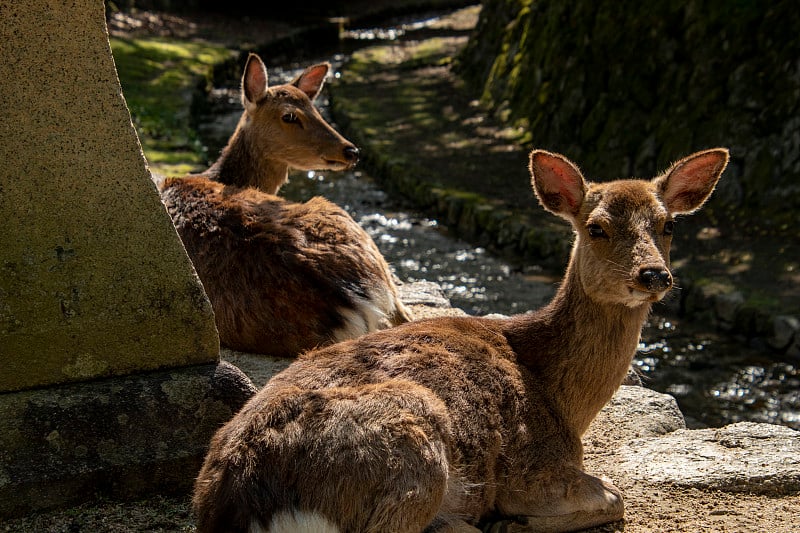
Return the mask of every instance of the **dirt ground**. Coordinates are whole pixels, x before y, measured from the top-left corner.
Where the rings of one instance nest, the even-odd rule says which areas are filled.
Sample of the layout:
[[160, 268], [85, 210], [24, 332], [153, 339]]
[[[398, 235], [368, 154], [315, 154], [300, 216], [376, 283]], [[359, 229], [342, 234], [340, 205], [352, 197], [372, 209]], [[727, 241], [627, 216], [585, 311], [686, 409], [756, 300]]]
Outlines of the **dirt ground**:
[[[591, 530], [596, 533], [624, 532], [629, 533], [674, 532], [788, 533], [800, 531], [800, 494], [778, 497], [726, 493], [634, 482], [616, 476], [613, 480], [624, 493], [626, 502], [626, 517], [624, 521]], [[188, 498], [155, 498], [128, 503], [94, 502], [75, 508], [0, 523], [0, 532], [190, 532], [194, 530]], [[153, 13], [139, 13], [135, 15], [121, 15], [112, 21], [112, 32], [151, 32], [185, 38], [213, 36], [213, 21], [201, 18], [196, 20]], [[602, 446], [592, 446], [586, 458], [586, 471], [603, 475], [615, 472], [612, 455], [603, 453]], [[259, 29], [260, 35], [281, 35], [290, 29], [284, 24], [271, 24], [262, 21], [256, 26], [251, 23], [246, 27]], [[233, 25], [222, 27], [224, 38], [228, 38], [235, 21], [224, 21]], [[426, 74], [450, 76], [441, 69], [433, 69]], [[475, 17], [473, 12], [459, 16]], [[605, 442], [606, 446], [614, 446], [615, 442]]]

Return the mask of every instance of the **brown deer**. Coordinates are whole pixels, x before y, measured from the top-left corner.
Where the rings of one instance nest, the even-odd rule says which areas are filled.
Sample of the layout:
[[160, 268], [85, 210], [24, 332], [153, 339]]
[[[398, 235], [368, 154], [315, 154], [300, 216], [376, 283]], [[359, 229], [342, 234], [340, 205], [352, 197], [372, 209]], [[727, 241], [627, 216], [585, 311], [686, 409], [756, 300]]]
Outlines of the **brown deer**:
[[399, 298], [389, 267], [371, 238], [344, 210], [319, 196], [304, 203], [293, 203], [274, 195], [287, 178], [288, 168], [345, 170], [357, 163], [358, 149], [336, 132], [322, 117], [312, 103], [322, 88], [329, 64], [312, 65], [291, 83], [268, 87], [266, 66], [256, 54], [250, 54], [242, 79], [241, 93], [244, 111], [236, 129], [217, 161], [203, 174], [164, 180], [159, 186], [161, 196], [211, 302], [222, 344], [237, 350], [291, 357], [302, 351], [408, 321], [410, 317]]
[[627, 179], [603, 183], [587, 183], [576, 166], [562, 156], [535, 149], [529, 156], [533, 187], [542, 207], [572, 222], [576, 236], [564, 279], [553, 300], [539, 311], [503, 319], [468, 317], [421, 320], [307, 353], [270, 381], [214, 438], [195, 485], [194, 500], [199, 532], [311, 531], [345, 533], [475, 531], [488, 523], [503, 521], [507, 531], [571, 531], [622, 519], [623, 497], [616, 487], [584, 472], [581, 436], [626, 375], [652, 304], [660, 300], [672, 286], [668, 257], [675, 215], [696, 211], [710, 195], [729, 160], [727, 149], [713, 149], [692, 154], [652, 180]]
[[282, 185], [286, 183], [290, 167], [301, 170], [344, 170], [353, 167], [358, 162], [359, 150], [326, 122], [312, 103], [321, 91], [330, 67], [330, 63], [321, 63], [308, 67], [294, 80], [287, 84], [269, 87], [266, 67], [259, 56], [251, 53], [245, 66], [241, 86], [241, 98], [244, 110], [235, 130], [218, 159], [203, 175], [225, 184], [243, 187], [256, 187], [267, 194], [276, 194]]

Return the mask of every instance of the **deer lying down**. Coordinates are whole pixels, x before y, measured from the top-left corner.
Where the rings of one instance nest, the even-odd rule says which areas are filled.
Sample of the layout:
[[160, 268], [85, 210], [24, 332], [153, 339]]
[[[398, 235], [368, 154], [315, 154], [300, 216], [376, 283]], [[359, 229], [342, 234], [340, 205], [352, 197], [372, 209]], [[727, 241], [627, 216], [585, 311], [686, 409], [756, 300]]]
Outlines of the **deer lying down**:
[[312, 65], [291, 83], [268, 88], [266, 68], [259, 57], [251, 53], [242, 78], [243, 113], [237, 127], [218, 160], [202, 175], [167, 179], [159, 186], [160, 194], [212, 304], [221, 342], [234, 349], [292, 357], [303, 350], [358, 336], [368, 332], [408, 321], [410, 316], [399, 299], [389, 267], [369, 235], [342, 209], [319, 196], [299, 205], [274, 196], [287, 177], [288, 168], [343, 170], [356, 164], [359, 150], [335, 131], [319, 114], [312, 102], [321, 89], [329, 64]]
[[583, 472], [581, 435], [625, 377], [651, 306], [670, 290], [669, 251], [674, 216], [697, 210], [711, 193], [728, 161], [727, 149], [713, 149], [690, 155], [653, 180], [620, 180], [607, 183], [587, 183], [576, 166], [562, 156], [536, 149], [529, 158], [533, 187], [544, 208], [572, 222], [576, 236], [566, 275], [554, 299], [539, 311], [503, 319], [468, 317], [421, 320], [307, 353], [274, 378], [215, 436], [195, 484], [194, 504], [199, 532], [391, 532], [476, 531], [488, 520], [509, 520], [508, 531], [572, 531], [621, 519], [624, 513], [621, 493], [615, 486]]

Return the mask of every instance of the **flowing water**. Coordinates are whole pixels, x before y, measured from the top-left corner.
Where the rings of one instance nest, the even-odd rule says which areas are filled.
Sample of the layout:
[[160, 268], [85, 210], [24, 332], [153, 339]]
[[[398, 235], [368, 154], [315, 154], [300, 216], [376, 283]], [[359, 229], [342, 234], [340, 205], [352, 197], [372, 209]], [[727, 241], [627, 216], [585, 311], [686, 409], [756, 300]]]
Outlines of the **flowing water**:
[[[520, 313], [540, 307], [552, 297], [562, 274], [533, 265], [518, 267], [491, 255], [485, 250], [452, 237], [437, 222], [418, 213], [400, 198], [389, 197], [364, 171], [295, 173], [281, 191], [282, 196], [300, 202], [319, 194], [343, 207], [369, 232], [400, 279], [406, 282], [422, 280], [438, 282], [453, 305], [473, 315]], [[634, 361], [646, 386], [676, 397], [690, 427], [717, 426], [741, 420], [776, 423], [800, 429], [800, 370], [796, 365], [775, 360], [773, 354], [750, 348], [715, 332], [697, 327], [682, 319], [658, 315], [658, 308], [645, 327], [639, 352]], [[211, 115], [202, 117], [200, 134], [212, 158], [217, 154], [234, 128], [241, 111], [236, 79], [227, 86], [214, 89]], [[301, 65], [269, 66], [270, 83], [283, 83], [293, 78], [308, 64], [324, 60], [332, 62], [337, 77], [344, 57], [333, 53], [330, 57], [305, 59]], [[326, 116], [327, 104], [324, 93], [316, 102]], [[391, 34], [390, 29], [370, 30], [374, 35]]]

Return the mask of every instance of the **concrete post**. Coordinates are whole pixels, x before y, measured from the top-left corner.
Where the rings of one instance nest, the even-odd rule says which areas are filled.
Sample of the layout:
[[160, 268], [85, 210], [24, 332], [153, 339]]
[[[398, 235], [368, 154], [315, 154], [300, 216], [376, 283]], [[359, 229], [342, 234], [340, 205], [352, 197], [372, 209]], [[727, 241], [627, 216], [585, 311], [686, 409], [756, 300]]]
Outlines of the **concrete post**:
[[[102, 0], [0, 0], [0, 166], [0, 213], [5, 227], [0, 236], [0, 517], [88, 498], [85, 473], [91, 471], [91, 484], [103, 492], [103, 472], [115, 472], [106, 492], [126, 496], [158, 489], [165, 478], [159, 478], [158, 468], [167, 473], [173, 488], [189, 486], [210, 434], [252, 393], [252, 384], [233, 367], [219, 367], [219, 342], [210, 304], [152, 183], [119, 83], [109, 45]], [[122, 473], [136, 474], [143, 474], [129, 487]]]

